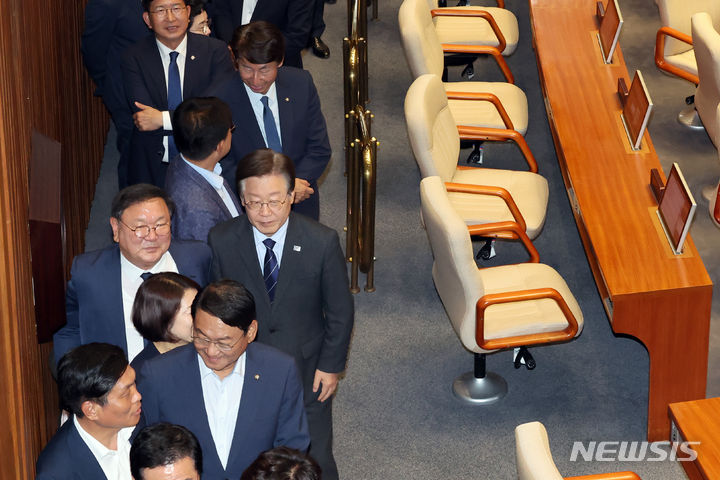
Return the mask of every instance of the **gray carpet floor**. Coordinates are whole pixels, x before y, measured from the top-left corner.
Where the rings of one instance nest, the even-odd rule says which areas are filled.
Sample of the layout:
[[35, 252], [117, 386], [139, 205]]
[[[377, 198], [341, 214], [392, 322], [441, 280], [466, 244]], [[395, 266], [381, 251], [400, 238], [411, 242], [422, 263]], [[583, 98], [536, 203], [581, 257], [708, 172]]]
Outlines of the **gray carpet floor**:
[[[600, 301], [568, 203], [546, 117], [530, 35], [527, 1], [509, 0], [506, 6], [518, 16], [521, 32], [519, 50], [507, 60], [529, 102], [530, 126], [526, 137], [551, 188], [546, 227], [535, 243], [543, 261], [557, 269], [569, 284], [585, 315], [585, 330], [575, 342], [532, 349], [538, 367], [532, 371], [513, 369], [511, 351], [488, 355], [488, 368], [507, 378], [510, 393], [499, 403], [485, 408], [460, 405], [451, 392], [452, 379], [472, 368], [472, 355], [464, 350], [448, 321], [431, 279], [432, 254], [419, 220], [419, 175], [408, 143], [403, 114], [404, 95], [412, 80], [399, 41], [397, 14], [401, 0], [380, 0], [380, 19], [369, 23], [370, 108], [376, 115], [371, 129], [379, 141], [375, 280], [377, 292], [356, 294], [356, 323], [346, 378], [342, 380], [335, 404], [335, 451], [342, 477], [349, 479], [515, 479], [514, 426], [535, 419], [546, 424], [555, 461], [564, 476], [632, 469], [646, 479], [685, 479], [683, 470], [676, 462], [570, 462], [573, 441], [641, 441], [645, 437], [649, 363], [646, 349], [636, 340], [614, 336]], [[666, 172], [673, 161], [679, 162], [700, 206], [691, 232], [713, 280], [717, 283], [720, 260], [715, 248], [720, 234], [710, 221], [699, 191], [720, 176], [716, 150], [704, 132], [685, 132], [674, 118], [693, 88], [689, 83], [659, 74], [652, 61], [654, 36], [659, 24], [657, 10], [650, 0], [625, 0], [620, 4], [626, 21], [621, 43], [629, 70], [642, 69], [656, 108], [649, 131]], [[345, 189], [343, 145], [342, 39], [346, 34], [346, 7], [343, 1], [325, 7], [327, 30], [323, 37], [333, 52], [326, 61], [307, 55], [303, 58], [320, 91], [334, 154], [322, 187], [321, 221], [341, 232], [345, 223]], [[115, 194], [117, 154], [107, 147], [87, 235], [88, 251], [111, 242], [107, 219], [111, 197]], [[714, 301], [707, 395], [720, 396], [720, 373], [712, 369], [720, 356], [720, 305]], [[514, 146], [488, 144], [485, 148], [486, 165], [522, 165], [522, 158]], [[496, 65], [482, 58], [476, 62], [476, 79], [502, 81]], [[516, 261], [524, 254], [516, 245], [498, 244], [499, 258], [487, 263]], [[450, 77], [459, 79], [459, 68]], [[114, 145], [111, 130], [108, 145]]]

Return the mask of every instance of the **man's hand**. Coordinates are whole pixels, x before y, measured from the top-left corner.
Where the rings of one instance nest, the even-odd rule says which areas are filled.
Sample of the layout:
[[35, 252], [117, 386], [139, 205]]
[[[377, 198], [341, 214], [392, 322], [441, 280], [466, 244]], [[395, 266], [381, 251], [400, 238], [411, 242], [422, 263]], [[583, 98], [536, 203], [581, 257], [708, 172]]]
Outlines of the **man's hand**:
[[295, 187], [294, 191], [295, 195], [293, 203], [298, 203], [310, 197], [314, 193], [314, 189], [310, 187], [309, 181], [299, 178], [295, 178]]
[[318, 398], [319, 402], [323, 402], [331, 397], [335, 393], [338, 384], [339, 374], [337, 373], [329, 373], [318, 370], [316, 370], [313, 385], [313, 392], [317, 392], [322, 383], [322, 389]]
[[162, 112], [152, 107], [148, 106], [136, 101], [134, 105], [141, 110], [133, 114], [134, 122], [139, 131], [149, 131], [156, 130], [163, 127], [163, 119]]

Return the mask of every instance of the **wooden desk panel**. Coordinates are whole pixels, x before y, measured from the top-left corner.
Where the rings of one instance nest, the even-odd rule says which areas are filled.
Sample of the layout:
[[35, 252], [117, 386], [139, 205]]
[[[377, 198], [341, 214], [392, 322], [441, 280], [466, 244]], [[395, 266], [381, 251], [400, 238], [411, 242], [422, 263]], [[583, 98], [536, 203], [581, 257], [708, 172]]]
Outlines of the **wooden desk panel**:
[[644, 136], [641, 151], [632, 151], [620, 119], [621, 105], [616, 93], [618, 77], [630, 81], [620, 46], [616, 50], [611, 66], [603, 63], [596, 37], [595, 2], [590, 0], [530, 0], [534, 44], [551, 128], [562, 172], [575, 217], [596, 282], [614, 331], [636, 337], [647, 347], [650, 358], [648, 421], [648, 440], [659, 440], [668, 438], [669, 426], [666, 409], [670, 402], [698, 399], [705, 396], [712, 284], [691, 238], [687, 240], [684, 255], [674, 256], [666, 239], [656, 228], [652, 214], [656, 204], [649, 185], [650, 169], [662, 169], [648, 133]]
[[671, 404], [669, 408], [670, 417], [677, 427], [681, 437], [680, 441], [699, 442], [691, 447], [699, 454], [694, 462], [685, 461], [681, 463], [691, 480], [699, 480], [720, 479], [720, 398], [709, 399]]

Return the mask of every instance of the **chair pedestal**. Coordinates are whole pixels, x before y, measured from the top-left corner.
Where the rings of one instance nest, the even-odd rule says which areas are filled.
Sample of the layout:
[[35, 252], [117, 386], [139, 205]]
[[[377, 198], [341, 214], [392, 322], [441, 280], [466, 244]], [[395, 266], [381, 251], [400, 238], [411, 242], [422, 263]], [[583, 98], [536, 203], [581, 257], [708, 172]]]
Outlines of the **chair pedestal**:
[[487, 373], [485, 369], [485, 354], [475, 354], [475, 367], [474, 372], [467, 372], [458, 377], [453, 383], [453, 391], [456, 397], [465, 403], [473, 405], [488, 405], [496, 402], [503, 398], [507, 392], [507, 383], [502, 377], [492, 372]]
[[684, 109], [678, 114], [677, 119], [680, 124], [690, 129], [695, 130], [700, 130], [704, 129], [702, 122], [693, 104]]

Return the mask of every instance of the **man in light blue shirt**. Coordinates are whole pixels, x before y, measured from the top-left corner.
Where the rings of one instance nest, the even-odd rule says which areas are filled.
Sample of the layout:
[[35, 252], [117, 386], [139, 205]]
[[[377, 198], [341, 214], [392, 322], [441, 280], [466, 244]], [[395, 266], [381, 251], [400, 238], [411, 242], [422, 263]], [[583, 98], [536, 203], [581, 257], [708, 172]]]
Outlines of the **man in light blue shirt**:
[[168, 168], [165, 184], [165, 189], [175, 202], [176, 208], [172, 224], [174, 238], [189, 239], [206, 242], [209, 230], [216, 224], [235, 217], [242, 212], [237, 197], [222, 176], [222, 168], [219, 162], [229, 151], [231, 147], [233, 126], [231, 112], [227, 104], [216, 97], [188, 99], [182, 102], [175, 111], [173, 117], [173, 135], [180, 155], [172, 159]]

